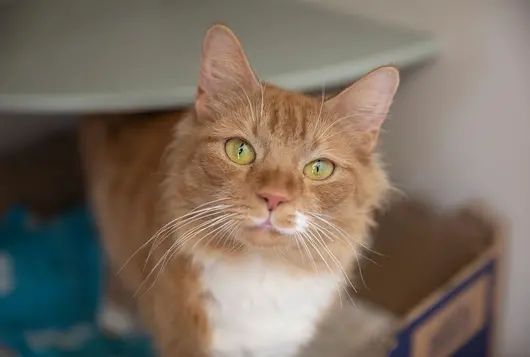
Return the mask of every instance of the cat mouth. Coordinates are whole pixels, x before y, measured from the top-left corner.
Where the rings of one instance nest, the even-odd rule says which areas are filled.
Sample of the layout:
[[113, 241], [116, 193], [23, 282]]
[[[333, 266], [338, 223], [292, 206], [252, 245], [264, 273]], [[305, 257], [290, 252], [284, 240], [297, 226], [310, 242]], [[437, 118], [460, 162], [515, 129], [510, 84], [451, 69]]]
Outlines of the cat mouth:
[[260, 232], [268, 232], [269, 234], [276, 235], [289, 236], [294, 235], [298, 232], [304, 231], [307, 227], [307, 217], [299, 212], [295, 212], [294, 219], [294, 226], [290, 227], [279, 227], [272, 222], [272, 217], [270, 216], [265, 219], [258, 219], [253, 216], [252, 220], [254, 224], [249, 227], [251, 231]]
[[268, 219], [263, 220], [253, 219], [254, 223], [253, 225], [249, 227], [250, 230], [256, 232], [267, 232], [281, 234], [283, 229], [275, 226], [272, 222], [270, 217], [266, 218]]
[[270, 217], [265, 221], [257, 226], [266, 229], [276, 229], [274, 225], [272, 223]]
[[273, 224], [270, 220], [270, 218], [264, 222], [251, 227], [251, 229], [258, 230], [263, 230], [268, 231], [266, 230], [273, 231], [279, 231], [277, 232], [281, 231], [276, 227]]
[[265, 233], [271, 236], [290, 236], [294, 234], [295, 230], [294, 228], [288, 228], [278, 227], [268, 220], [264, 222], [253, 226], [249, 228], [252, 232], [256, 232]]

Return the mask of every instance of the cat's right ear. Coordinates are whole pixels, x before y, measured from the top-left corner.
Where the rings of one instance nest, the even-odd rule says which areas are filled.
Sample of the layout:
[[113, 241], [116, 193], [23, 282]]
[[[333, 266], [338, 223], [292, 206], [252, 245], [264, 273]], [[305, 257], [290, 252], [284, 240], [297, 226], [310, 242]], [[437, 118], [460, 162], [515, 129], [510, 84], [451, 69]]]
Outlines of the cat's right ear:
[[240, 42], [232, 31], [224, 25], [216, 24], [211, 27], [207, 32], [204, 39], [200, 67], [199, 82], [196, 96], [195, 107], [198, 114], [207, 113], [211, 107], [211, 101], [218, 96], [231, 91], [253, 91], [259, 88], [260, 84], [246, 57]]

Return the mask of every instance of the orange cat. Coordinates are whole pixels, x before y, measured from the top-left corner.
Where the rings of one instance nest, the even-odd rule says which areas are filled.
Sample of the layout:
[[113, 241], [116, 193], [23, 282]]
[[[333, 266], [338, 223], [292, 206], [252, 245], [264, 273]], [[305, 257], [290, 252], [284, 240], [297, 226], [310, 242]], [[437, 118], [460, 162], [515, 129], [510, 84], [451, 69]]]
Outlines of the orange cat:
[[350, 282], [346, 275], [355, 260], [359, 247], [367, 243], [367, 233], [373, 210], [389, 190], [387, 178], [374, 151], [380, 127], [386, 116], [399, 82], [398, 71], [392, 67], [380, 67], [331, 99], [315, 98], [281, 89], [259, 81], [250, 66], [238, 40], [228, 28], [217, 24], [207, 32], [204, 42], [195, 106], [188, 110], [169, 113], [88, 119], [83, 127], [82, 140], [91, 200], [112, 270], [118, 272], [131, 295], [136, 293], [138, 306], [149, 330], [153, 333], [161, 355], [165, 357], [222, 356], [286, 357], [295, 355], [312, 336], [318, 323]]

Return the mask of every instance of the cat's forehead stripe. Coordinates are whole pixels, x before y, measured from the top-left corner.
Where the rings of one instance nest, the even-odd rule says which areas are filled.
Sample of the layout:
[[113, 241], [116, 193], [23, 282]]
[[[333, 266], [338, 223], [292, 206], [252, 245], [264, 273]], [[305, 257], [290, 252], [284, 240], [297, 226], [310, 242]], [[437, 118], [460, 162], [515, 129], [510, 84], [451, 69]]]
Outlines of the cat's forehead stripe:
[[267, 106], [268, 112], [266, 116], [268, 130], [269, 130], [271, 134], [284, 139], [298, 139], [305, 140], [308, 133], [308, 120], [314, 120], [317, 118], [313, 118], [315, 114], [313, 108], [306, 103], [302, 103], [298, 101], [281, 100], [281, 98], [274, 98]]

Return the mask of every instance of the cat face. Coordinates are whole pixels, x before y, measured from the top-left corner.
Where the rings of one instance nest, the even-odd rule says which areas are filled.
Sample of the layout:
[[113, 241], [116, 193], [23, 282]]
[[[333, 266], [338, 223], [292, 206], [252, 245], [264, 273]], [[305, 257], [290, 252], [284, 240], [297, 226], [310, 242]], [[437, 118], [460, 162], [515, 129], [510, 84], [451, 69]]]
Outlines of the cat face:
[[272, 85], [259, 83], [249, 65], [238, 41], [228, 29], [218, 26], [210, 30], [205, 40], [195, 112], [179, 126], [173, 147], [172, 170], [179, 172], [179, 180], [170, 180], [172, 211], [197, 217], [194, 223], [179, 233], [195, 245], [206, 249], [230, 252], [249, 250], [272, 251], [293, 261], [324, 262], [323, 254], [338, 256], [343, 251], [352, 252], [363, 237], [373, 209], [380, 201], [389, 188], [386, 176], [373, 152], [379, 127], [386, 115], [398, 82], [397, 72], [393, 67], [380, 68], [333, 98], [312, 97], [283, 90]]

